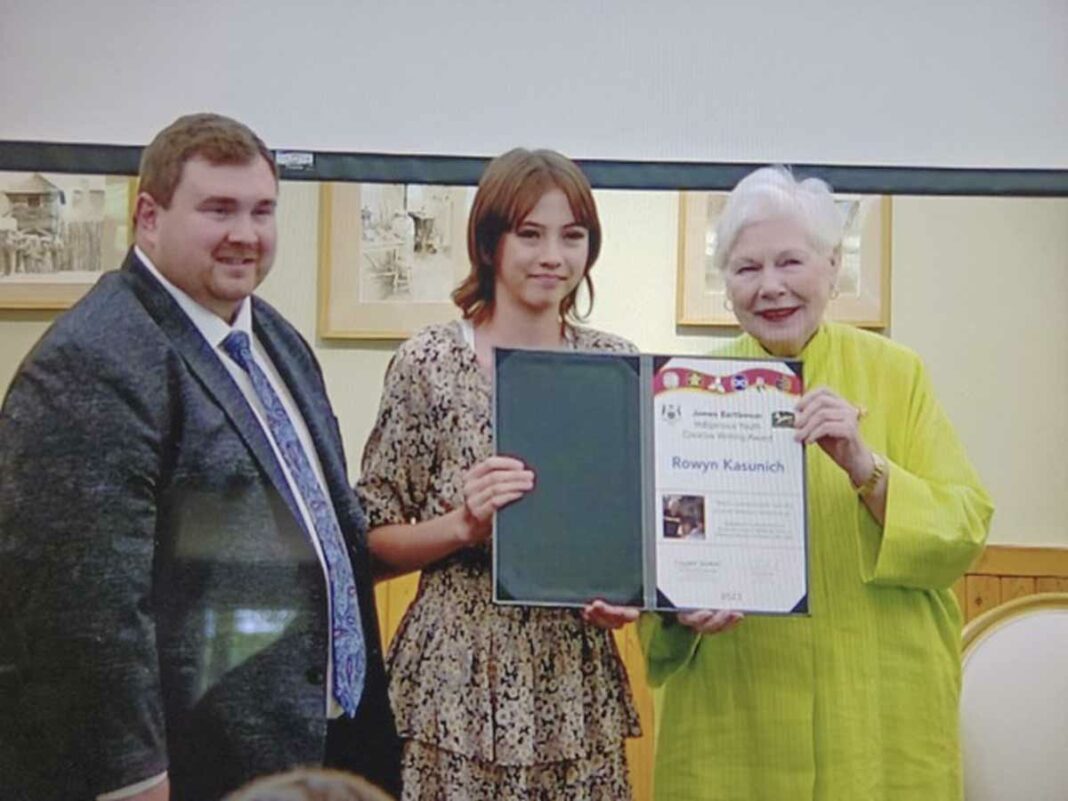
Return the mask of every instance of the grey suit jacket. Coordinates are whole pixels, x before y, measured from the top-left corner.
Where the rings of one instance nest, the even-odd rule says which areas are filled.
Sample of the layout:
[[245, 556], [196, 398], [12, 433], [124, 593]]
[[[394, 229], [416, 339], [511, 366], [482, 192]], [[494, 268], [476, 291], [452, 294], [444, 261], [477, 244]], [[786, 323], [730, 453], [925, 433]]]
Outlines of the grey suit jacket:
[[[0, 799], [87, 799], [167, 769], [175, 801], [210, 801], [256, 775], [325, 760], [327, 745], [324, 674], [328, 658], [327, 597], [322, 569], [268, 441], [236, 385], [191, 321], [131, 252], [122, 270], [105, 275], [87, 296], [53, 325], [20, 366], [0, 412]], [[340, 435], [314, 355], [298, 333], [270, 306], [254, 298], [254, 328], [308, 423], [354, 567], [369, 658], [366, 687], [356, 719], [330, 722], [332, 761], [396, 790], [399, 748], [388, 704], [362, 514], [348, 482]]]

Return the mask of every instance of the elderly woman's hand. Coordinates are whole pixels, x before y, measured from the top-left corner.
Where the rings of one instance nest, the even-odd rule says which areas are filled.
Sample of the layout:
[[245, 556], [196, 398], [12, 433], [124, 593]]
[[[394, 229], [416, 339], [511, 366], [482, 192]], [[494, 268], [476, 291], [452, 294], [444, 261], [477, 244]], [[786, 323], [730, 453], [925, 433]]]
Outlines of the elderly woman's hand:
[[598, 599], [586, 605], [583, 609], [581, 614], [584, 621], [604, 629], [614, 630], [637, 620], [640, 614], [640, 610], [636, 608], [612, 605]]
[[727, 632], [740, 624], [744, 618], [743, 613], [735, 610], [695, 610], [687, 612], [680, 612], [677, 616], [678, 622], [700, 634], [715, 634]]
[[806, 393], [797, 404], [795, 423], [797, 441], [807, 444], [817, 443], [848, 475], [855, 486], [863, 484], [871, 474], [873, 461], [872, 453], [860, 436], [858, 422], [864, 412], [825, 387], [820, 387]]

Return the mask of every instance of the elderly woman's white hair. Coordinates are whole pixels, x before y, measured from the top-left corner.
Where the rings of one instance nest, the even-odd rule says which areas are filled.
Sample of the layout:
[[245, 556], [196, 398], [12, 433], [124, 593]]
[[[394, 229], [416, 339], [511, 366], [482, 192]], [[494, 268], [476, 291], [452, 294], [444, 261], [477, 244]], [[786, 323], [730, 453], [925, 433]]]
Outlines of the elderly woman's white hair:
[[835, 202], [829, 185], [821, 179], [809, 177], [799, 182], [785, 166], [776, 165], [758, 169], [748, 175], [737, 184], [729, 196], [716, 229], [716, 247], [713, 259], [715, 267], [720, 270], [724, 269], [738, 235], [746, 226], [771, 219], [790, 218], [802, 225], [814, 249], [823, 255], [831, 256], [836, 254], [842, 242], [845, 221]]

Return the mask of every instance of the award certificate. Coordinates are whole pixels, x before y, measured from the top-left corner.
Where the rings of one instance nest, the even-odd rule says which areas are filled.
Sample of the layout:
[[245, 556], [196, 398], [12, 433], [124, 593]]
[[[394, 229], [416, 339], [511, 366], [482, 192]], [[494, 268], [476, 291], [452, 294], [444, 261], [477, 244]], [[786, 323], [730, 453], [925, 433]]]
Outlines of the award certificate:
[[497, 349], [495, 353], [494, 433], [497, 452], [521, 458], [536, 474], [535, 489], [495, 515], [493, 547], [494, 600], [527, 605], [582, 605], [598, 597], [609, 603], [664, 610], [707, 608], [774, 614], [807, 614], [807, 555], [804, 447], [794, 440], [794, 408], [803, 390], [802, 365], [797, 361]]
[[805, 473], [803, 447], [794, 440], [794, 407], [802, 391], [799, 363], [657, 357], [654, 377], [654, 489], [657, 509], [655, 559], [658, 607], [726, 608], [765, 612], [807, 612]]

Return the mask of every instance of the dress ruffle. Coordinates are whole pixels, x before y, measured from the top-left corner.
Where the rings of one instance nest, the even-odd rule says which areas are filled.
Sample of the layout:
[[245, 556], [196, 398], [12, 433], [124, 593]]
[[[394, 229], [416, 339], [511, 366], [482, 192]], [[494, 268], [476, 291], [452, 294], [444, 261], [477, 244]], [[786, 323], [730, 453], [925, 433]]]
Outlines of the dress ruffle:
[[585, 624], [577, 610], [493, 605], [488, 565], [454, 562], [423, 573], [417, 598], [407, 612], [389, 653], [391, 698], [400, 736], [413, 738], [459, 754], [502, 765], [524, 766], [584, 757], [641, 732], [624, 670], [609, 632]]

